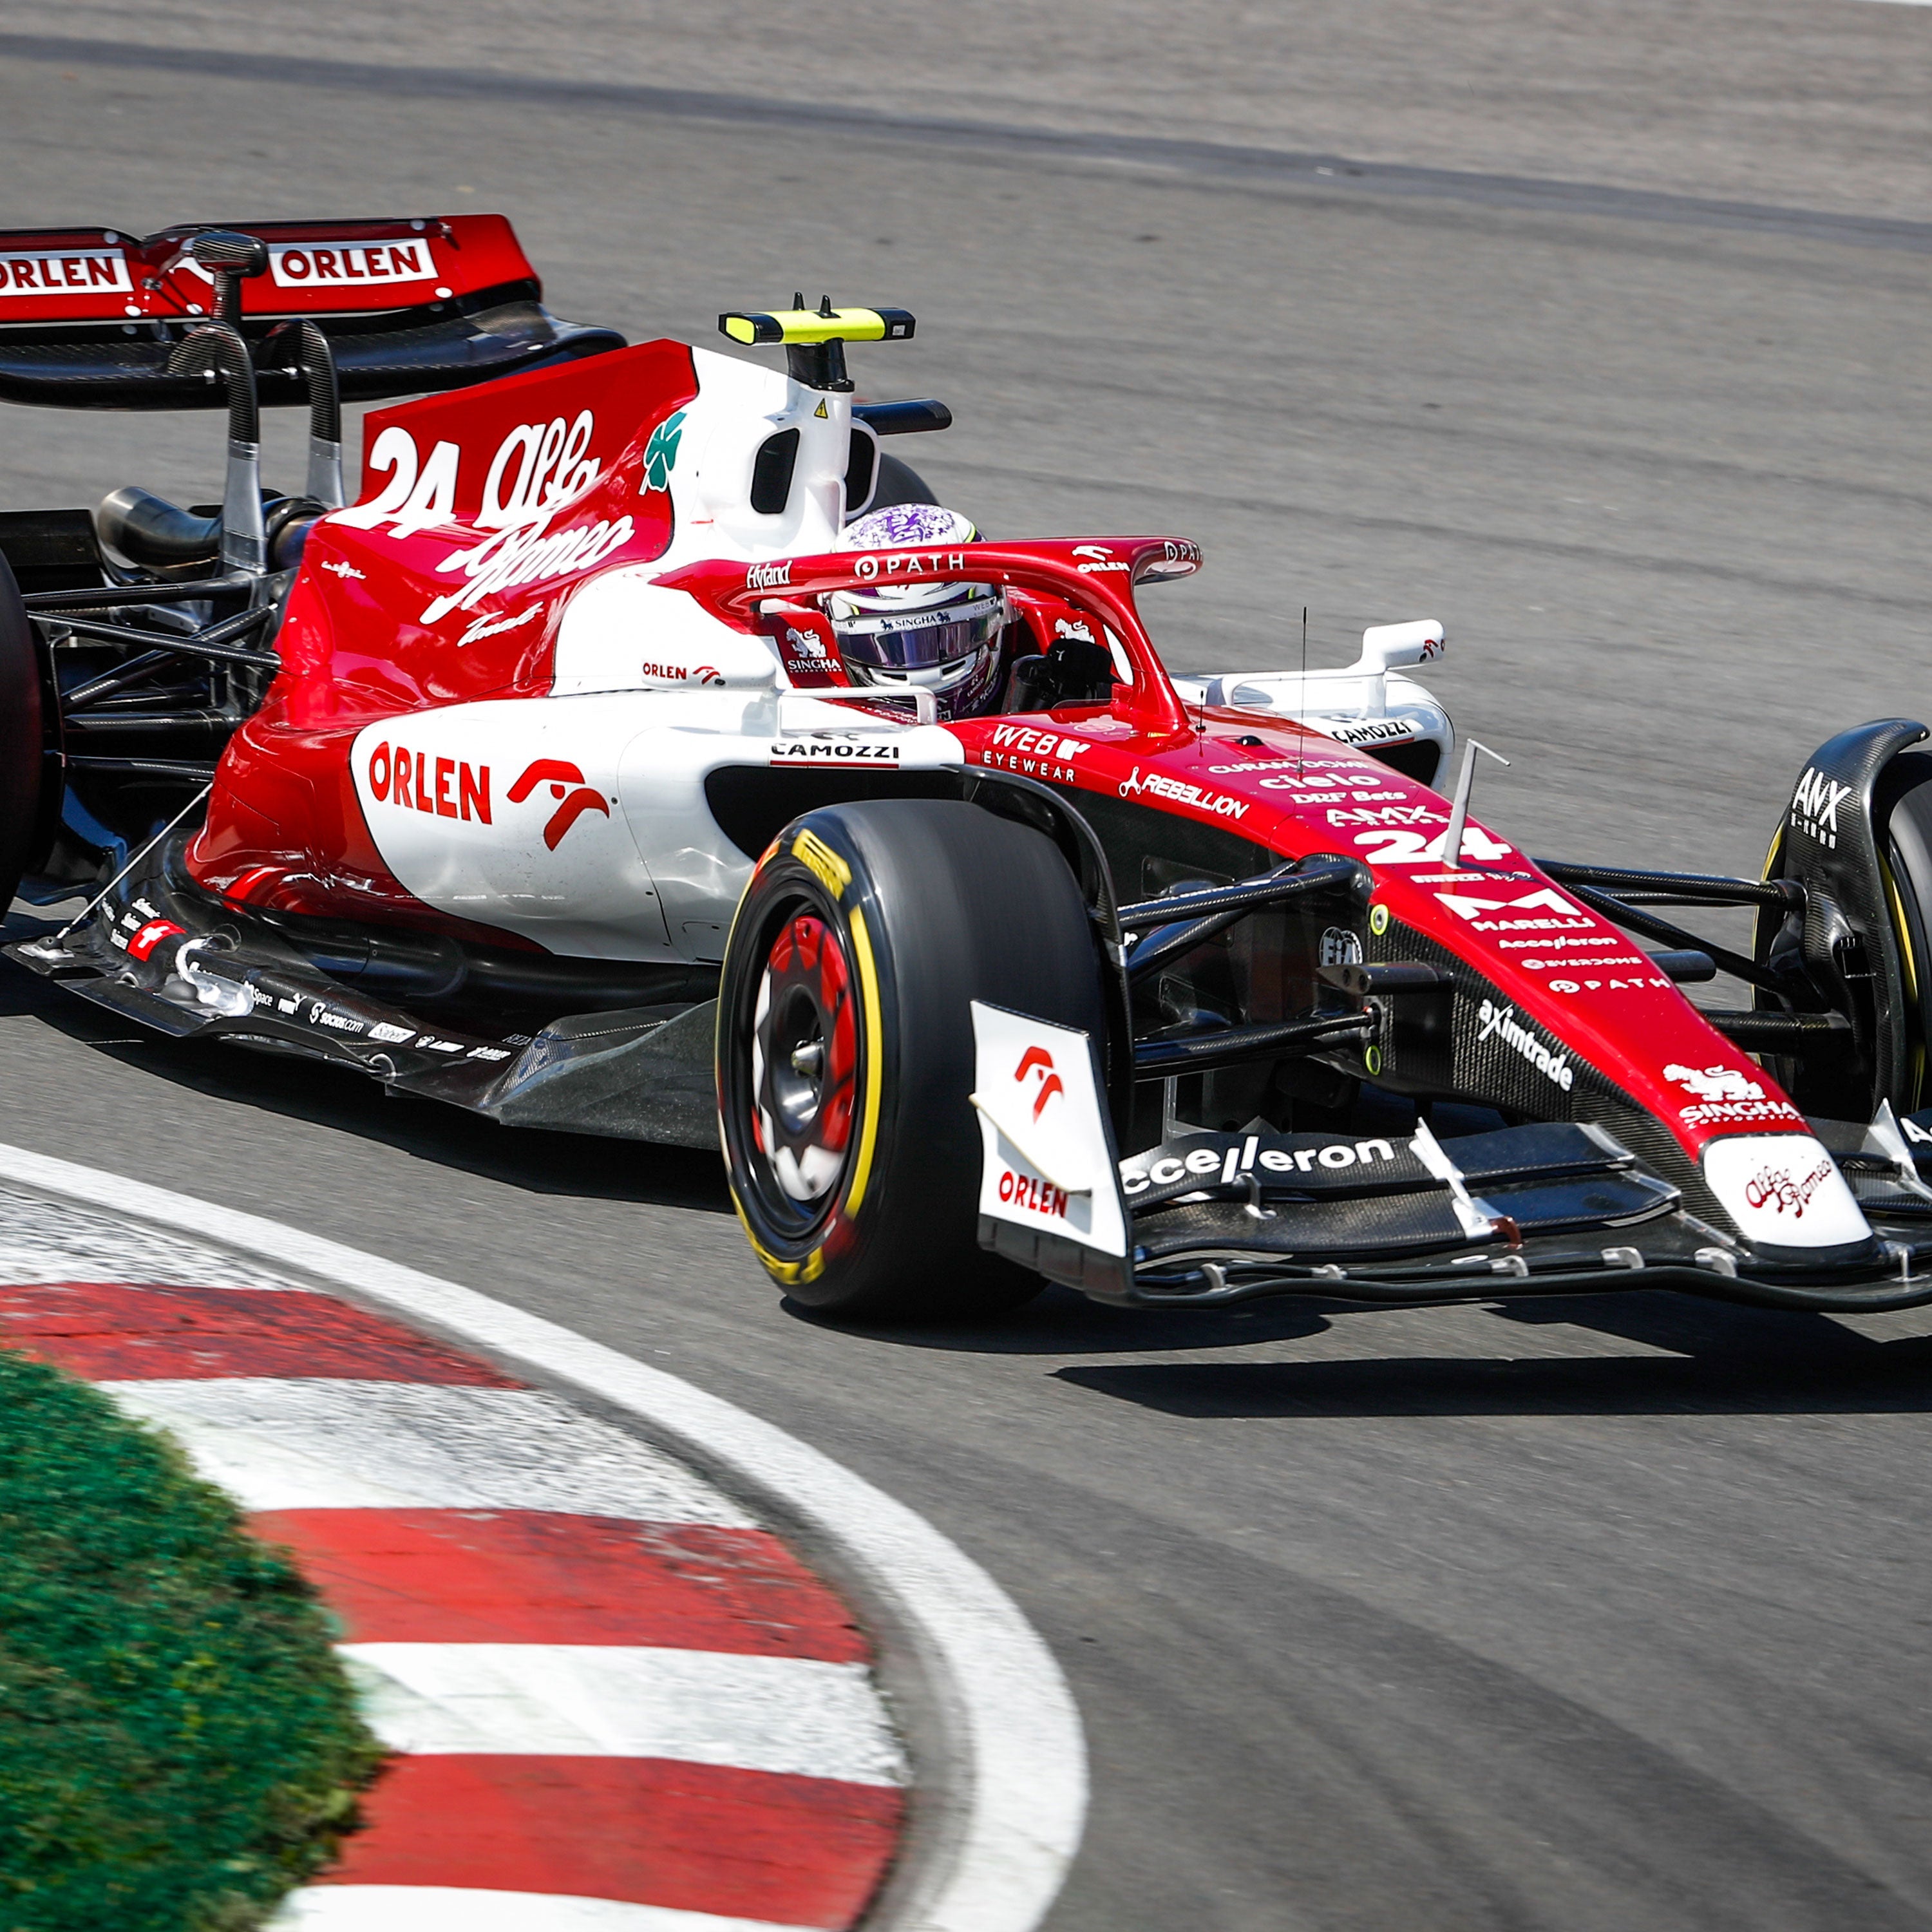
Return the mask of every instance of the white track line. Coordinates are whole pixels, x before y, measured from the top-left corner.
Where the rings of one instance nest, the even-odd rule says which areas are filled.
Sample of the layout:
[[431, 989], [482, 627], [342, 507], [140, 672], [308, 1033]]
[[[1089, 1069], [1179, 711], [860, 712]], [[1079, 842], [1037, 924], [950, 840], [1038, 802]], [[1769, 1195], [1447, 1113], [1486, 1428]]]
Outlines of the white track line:
[[548, 1510], [667, 1522], [748, 1528], [756, 1520], [673, 1460], [628, 1433], [539, 1391], [366, 1380], [243, 1378], [110, 1380], [99, 1384], [128, 1410], [175, 1432], [202, 1475], [234, 1495], [248, 1510], [360, 1508]]
[[337, 1646], [358, 1682], [365, 1717], [386, 1745], [408, 1754], [652, 1757], [872, 1785], [898, 1785], [904, 1767], [866, 1665], [664, 1647], [471, 1642], [351, 1642]]
[[1077, 1710], [1052, 1653], [1011, 1600], [984, 1570], [914, 1511], [820, 1452], [730, 1403], [555, 1324], [455, 1284], [274, 1222], [105, 1172], [0, 1144], [0, 1178], [216, 1241], [340, 1285], [354, 1295], [461, 1336], [498, 1358], [560, 1379], [635, 1417], [651, 1431], [763, 1493], [834, 1548], [863, 1578], [912, 1642], [949, 1744], [950, 1813], [937, 1840], [914, 1848], [916, 1866], [890, 1920], [895, 1932], [1032, 1932], [1052, 1904], [1080, 1843], [1088, 1796], [1085, 1746]]
[[801, 1929], [674, 1909], [571, 1896], [415, 1886], [343, 1886], [310, 1888], [294, 1894], [271, 1922], [274, 1932], [804, 1932]]

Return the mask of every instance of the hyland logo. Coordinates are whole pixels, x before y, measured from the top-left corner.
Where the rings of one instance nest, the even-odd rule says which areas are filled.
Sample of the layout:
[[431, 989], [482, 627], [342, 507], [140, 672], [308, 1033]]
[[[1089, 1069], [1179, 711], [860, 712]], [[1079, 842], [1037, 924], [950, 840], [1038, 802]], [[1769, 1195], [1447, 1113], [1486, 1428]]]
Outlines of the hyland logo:
[[490, 767], [429, 754], [382, 742], [370, 752], [365, 771], [368, 790], [376, 800], [432, 815], [476, 820], [487, 825], [491, 824]]
[[512, 804], [520, 804], [540, 785], [548, 784], [552, 798], [560, 802], [543, 830], [545, 847], [554, 852], [566, 835], [586, 812], [593, 811], [610, 817], [610, 806], [600, 793], [586, 785], [583, 772], [574, 764], [545, 758], [532, 762], [510, 789], [507, 796]]
[[1478, 1044], [1495, 1036], [1514, 1050], [1566, 1094], [1573, 1088], [1574, 1074], [1566, 1054], [1550, 1051], [1538, 1041], [1532, 1029], [1515, 1018], [1514, 1006], [1499, 1006], [1485, 999], [1479, 1008], [1480, 1031]]
[[792, 563], [788, 560], [782, 563], [751, 565], [746, 571], [746, 587], [749, 590], [761, 590], [790, 587], [791, 580]]
[[1199, 786], [1155, 772], [1144, 776], [1137, 765], [1127, 778], [1120, 782], [1118, 796], [1128, 799], [1146, 794], [1185, 805], [1215, 816], [1240, 820], [1249, 808], [1249, 802], [1207, 790]]
[[688, 412], [680, 410], [654, 428], [647, 442], [644, 454], [646, 489], [661, 491], [668, 488], [669, 477], [676, 463], [682, 426]]
[[1795, 788], [1790, 815], [1791, 825], [1829, 849], [1835, 849], [1838, 835], [1838, 812], [1852, 793], [1852, 786], [1838, 784], [1808, 766]]

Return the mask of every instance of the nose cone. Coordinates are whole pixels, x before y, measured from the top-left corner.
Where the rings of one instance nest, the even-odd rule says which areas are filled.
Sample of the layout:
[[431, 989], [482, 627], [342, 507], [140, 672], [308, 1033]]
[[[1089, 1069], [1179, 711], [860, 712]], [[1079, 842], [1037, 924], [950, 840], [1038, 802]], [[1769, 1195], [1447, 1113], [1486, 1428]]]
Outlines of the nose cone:
[[1756, 1248], [1816, 1250], [1857, 1248], [1872, 1242], [1872, 1231], [1828, 1150], [1809, 1134], [1726, 1136], [1712, 1142], [1703, 1154], [1706, 1183], [1742, 1233]]

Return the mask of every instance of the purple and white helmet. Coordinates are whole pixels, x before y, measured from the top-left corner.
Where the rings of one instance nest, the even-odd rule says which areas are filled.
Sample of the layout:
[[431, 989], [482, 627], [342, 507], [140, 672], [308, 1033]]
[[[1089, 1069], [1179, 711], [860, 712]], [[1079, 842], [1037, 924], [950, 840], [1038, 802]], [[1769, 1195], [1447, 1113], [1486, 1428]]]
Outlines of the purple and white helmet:
[[[996, 699], [1000, 665], [1000, 637], [1011, 615], [1003, 588], [989, 584], [899, 580], [864, 590], [832, 593], [825, 602], [848, 675], [860, 684], [931, 688], [941, 719], [974, 716]], [[931, 504], [904, 504], [872, 512], [846, 527], [839, 541], [842, 550], [886, 550], [978, 540], [976, 528], [963, 514]]]

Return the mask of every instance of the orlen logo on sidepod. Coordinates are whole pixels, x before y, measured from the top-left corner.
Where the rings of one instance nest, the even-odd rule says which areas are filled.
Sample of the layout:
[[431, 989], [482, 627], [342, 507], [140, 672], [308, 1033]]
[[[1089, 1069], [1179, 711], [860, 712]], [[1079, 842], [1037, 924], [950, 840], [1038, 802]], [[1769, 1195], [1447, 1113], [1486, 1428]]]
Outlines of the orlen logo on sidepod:
[[583, 814], [593, 810], [610, 817], [610, 805], [599, 792], [587, 785], [580, 767], [568, 761], [544, 758], [532, 761], [511, 788], [507, 796], [511, 804], [521, 804], [540, 784], [548, 784], [552, 798], [560, 802], [543, 830], [544, 843], [553, 852]]

